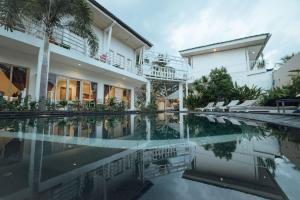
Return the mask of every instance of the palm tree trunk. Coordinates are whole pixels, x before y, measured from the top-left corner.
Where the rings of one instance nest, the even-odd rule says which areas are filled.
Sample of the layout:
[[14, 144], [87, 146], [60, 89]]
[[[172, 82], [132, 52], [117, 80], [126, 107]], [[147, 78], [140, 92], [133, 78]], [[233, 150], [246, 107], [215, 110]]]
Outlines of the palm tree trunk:
[[46, 110], [47, 94], [48, 79], [50, 55], [49, 42], [49, 37], [47, 33], [45, 33], [43, 49], [43, 57], [41, 71], [40, 89], [39, 94], [39, 109], [40, 111], [44, 111]]

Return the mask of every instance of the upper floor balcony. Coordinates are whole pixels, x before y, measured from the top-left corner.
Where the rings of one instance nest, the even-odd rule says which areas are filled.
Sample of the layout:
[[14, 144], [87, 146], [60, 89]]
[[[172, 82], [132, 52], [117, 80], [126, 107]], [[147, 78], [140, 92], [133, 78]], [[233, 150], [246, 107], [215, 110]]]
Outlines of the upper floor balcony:
[[[118, 49], [114, 49], [114, 54], [106, 51], [100, 48], [99, 49], [95, 56], [91, 56], [88, 45], [87, 40], [63, 28], [55, 28], [52, 38], [49, 40], [50, 44], [55, 45], [56, 48], [61, 48], [66, 52], [70, 51], [70, 55], [72, 54], [81, 58], [85, 57], [90, 59], [99, 61], [99, 64], [104, 63], [114, 68], [120, 69], [133, 74], [141, 76], [142, 74], [142, 69], [140, 65], [136, 64], [134, 50], [131, 51], [132, 55], [130, 59], [123, 56], [118, 53]], [[2, 28], [0, 35], [8, 37], [13, 40], [17, 40], [20, 42], [35, 46], [35, 47], [39, 48], [42, 42], [44, 35], [43, 27], [41, 25], [35, 24], [29, 21], [24, 20], [22, 25], [17, 25], [13, 33], [6, 31]], [[102, 38], [98, 38], [101, 43], [99, 41], [99, 47], [103, 46]], [[81, 62], [85, 62], [85, 60], [80, 60]]]
[[151, 79], [161, 80], [172, 81], [187, 81], [189, 76], [190, 66], [184, 59], [180, 57], [172, 56], [166, 54], [162, 54], [151, 51], [146, 51], [144, 55], [143, 69], [143, 73], [146, 78]]

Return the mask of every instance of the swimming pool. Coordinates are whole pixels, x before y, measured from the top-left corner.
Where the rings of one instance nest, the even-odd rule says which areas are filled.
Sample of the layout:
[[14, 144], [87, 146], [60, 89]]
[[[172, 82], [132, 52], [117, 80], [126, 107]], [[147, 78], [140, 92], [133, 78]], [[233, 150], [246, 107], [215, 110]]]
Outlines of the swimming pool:
[[169, 113], [164, 113], [156, 115], [127, 115], [90, 117], [6, 119], [0, 119], [0, 199], [138, 199], [292, 199], [299, 199], [300, 195], [299, 187], [300, 183], [300, 131], [296, 129], [281, 127], [260, 122], [245, 120], [229, 117], [218, 117], [210, 115], [192, 115]]

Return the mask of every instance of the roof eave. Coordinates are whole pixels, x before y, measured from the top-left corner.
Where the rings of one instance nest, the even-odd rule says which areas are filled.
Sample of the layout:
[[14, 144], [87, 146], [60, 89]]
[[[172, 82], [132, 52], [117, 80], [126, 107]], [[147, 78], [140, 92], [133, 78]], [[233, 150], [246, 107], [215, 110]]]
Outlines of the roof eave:
[[[225, 45], [227, 43], [231, 43], [235, 42], [249, 39], [257, 37], [265, 36], [265, 40], [263, 44], [263, 50], [271, 36], [271, 34], [269, 33], [265, 33], [263, 34], [262, 34], [240, 38], [232, 40], [230, 40], [222, 42], [215, 43], [207, 45], [196, 47], [183, 50], [180, 50], [179, 53], [183, 56], [189, 56], [190, 54], [193, 55], [193, 54], [197, 55], [198, 54], [194, 52], [200, 51], [201, 49], [206, 50], [210, 50], [215, 48], [219, 48], [216, 46], [221, 45]], [[206, 48], [208, 49], [205, 49]]]
[[154, 45], [146, 39], [134, 30], [128, 25], [104, 7], [95, 0], [87, 0], [103, 12], [108, 16], [111, 18], [121, 26], [131, 33], [132, 34], [138, 39], [148, 46], [150, 48]]

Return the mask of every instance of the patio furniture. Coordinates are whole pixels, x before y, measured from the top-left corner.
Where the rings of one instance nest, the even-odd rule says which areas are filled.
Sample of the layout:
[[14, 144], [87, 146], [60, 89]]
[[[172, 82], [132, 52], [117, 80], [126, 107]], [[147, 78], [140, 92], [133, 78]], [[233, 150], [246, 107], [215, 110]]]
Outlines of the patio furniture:
[[237, 106], [240, 101], [238, 100], [231, 100], [233, 101], [229, 101], [231, 102], [225, 106], [221, 106], [217, 109], [219, 109], [224, 112], [229, 110], [231, 108], [229, 107]]
[[207, 118], [209, 122], [215, 123], [216, 121], [213, 115], [209, 115], [205, 117]]
[[236, 118], [230, 117], [224, 117], [222, 118], [228, 120], [231, 124], [240, 126], [241, 125], [242, 125]]
[[216, 119], [218, 123], [226, 124], [225, 123], [227, 122], [223, 119], [225, 119], [223, 116], [221, 117], [217, 117]]
[[223, 101], [221, 102], [217, 102], [215, 106], [212, 107], [207, 109], [208, 111], [212, 111], [216, 110], [221, 107], [225, 105], [223, 104], [226, 102]]
[[214, 106], [214, 102], [209, 102], [206, 107], [200, 108], [198, 108], [194, 109], [197, 111], [201, 111], [202, 112], [207, 109], [212, 108]]
[[[277, 112], [280, 113], [280, 105], [281, 103], [283, 113], [286, 113], [286, 103], [300, 103], [300, 99], [279, 99], [281, 100], [276, 100]], [[294, 112], [297, 113], [299, 109], [299, 108]]]
[[255, 100], [247, 100], [240, 104], [235, 106], [230, 107], [229, 110], [231, 112], [238, 112], [240, 111], [249, 112], [249, 109], [257, 103], [257, 99]]

